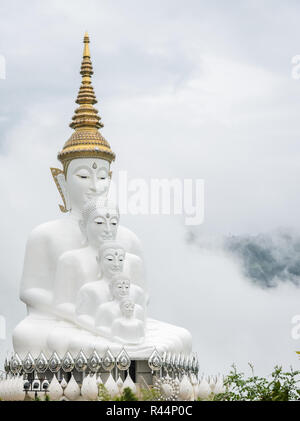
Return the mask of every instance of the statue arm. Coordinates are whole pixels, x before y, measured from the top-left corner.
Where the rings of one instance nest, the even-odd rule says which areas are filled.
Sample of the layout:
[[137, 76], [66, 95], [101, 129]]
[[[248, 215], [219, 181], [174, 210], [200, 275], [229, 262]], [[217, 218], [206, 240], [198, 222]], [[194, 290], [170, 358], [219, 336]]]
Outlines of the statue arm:
[[109, 303], [105, 303], [99, 306], [99, 307], [96, 314], [95, 321], [95, 325], [96, 331], [98, 334], [108, 338], [111, 337], [111, 327], [113, 320], [113, 316], [111, 313], [110, 307], [113, 305], [113, 301]]
[[95, 331], [95, 321], [91, 311], [93, 307], [92, 303], [94, 299], [92, 292], [83, 286], [79, 291], [77, 295], [76, 300], [75, 310], [76, 316], [75, 323], [79, 326], [94, 333]]
[[75, 316], [75, 310], [76, 292], [80, 287], [80, 280], [82, 276], [79, 263], [75, 256], [73, 256], [72, 252], [65, 252], [59, 259], [56, 272], [54, 284], [54, 299], [53, 301], [55, 314], [67, 320], [74, 322]]
[[53, 273], [53, 269], [49, 263], [48, 254], [49, 243], [47, 237], [35, 229], [30, 235], [27, 242], [22, 276], [20, 290], [20, 299], [30, 307], [36, 308], [43, 311], [50, 311], [53, 297], [51, 290], [51, 277]]

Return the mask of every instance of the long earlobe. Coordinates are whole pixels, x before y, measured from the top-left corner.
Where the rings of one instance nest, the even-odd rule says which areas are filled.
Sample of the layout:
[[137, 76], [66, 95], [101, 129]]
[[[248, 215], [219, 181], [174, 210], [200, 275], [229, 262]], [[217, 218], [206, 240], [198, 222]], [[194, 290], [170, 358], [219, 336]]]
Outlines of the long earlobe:
[[59, 207], [62, 212], [65, 213], [69, 212], [71, 209], [68, 192], [67, 190], [66, 181], [64, 173], [61, 169], [55, 168], [50, 168], [51, 172], [57, 188], [62, 199], [63, 203], [63, 205], [60, 204]]

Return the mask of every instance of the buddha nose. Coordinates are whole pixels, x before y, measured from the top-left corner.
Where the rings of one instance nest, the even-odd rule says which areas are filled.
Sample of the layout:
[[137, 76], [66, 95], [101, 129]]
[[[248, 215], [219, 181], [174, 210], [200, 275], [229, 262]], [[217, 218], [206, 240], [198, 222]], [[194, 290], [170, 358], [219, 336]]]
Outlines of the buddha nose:
[[109, 221], [106, 221], [105, 226], [105, 230], [108, 234], [110, 231], [110, 226]]
[[96, 192], [97, 190], [97, 179], [95, 175], [94, 174], [91, 178], [90, 186], [90, 190], [93, 192]]

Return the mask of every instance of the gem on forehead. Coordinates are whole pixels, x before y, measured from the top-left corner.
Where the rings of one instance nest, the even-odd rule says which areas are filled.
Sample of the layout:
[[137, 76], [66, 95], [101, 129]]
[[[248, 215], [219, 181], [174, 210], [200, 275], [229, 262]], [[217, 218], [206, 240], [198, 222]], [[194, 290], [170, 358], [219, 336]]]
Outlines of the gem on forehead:
[[97, 169], [97, 165], [95, 161], [92, 166], [93, 169]]

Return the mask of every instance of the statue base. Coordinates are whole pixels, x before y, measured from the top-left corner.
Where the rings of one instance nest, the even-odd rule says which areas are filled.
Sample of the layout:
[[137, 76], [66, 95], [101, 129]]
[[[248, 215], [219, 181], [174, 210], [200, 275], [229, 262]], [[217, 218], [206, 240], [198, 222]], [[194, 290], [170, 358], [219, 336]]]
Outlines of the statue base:
[[147, 319], [146, 326], [146, 334], [143, 342], [137, 345], [132, 345], [123, 343], [115, 342], [103, 337], [95, 335], [78, 327], [71, 323], [64, 321], [60, 321], [51, 315], [47, 316], [34, 314], [30, 314], [17, 326], [13, 334], [13, 342], [15, 351], [23, 360], [29, 351], [34, 358], [37, 358], [42, 351], [48, 359], [55, 352], [62, 358], [69, 351], [72, 355], [76, 355], [82, 350], [89, 356], [95, 349], [100, 356], [105, 353], [108, 348], [115, 357], [121, 352], [124, 346], [129, 356], [132, 360], [148, 360], [155, 347], [160, 354], [166, 352], [189, 355], [192, 351], [192, 338], [190, 333], [186, 329], [152, 319]]

